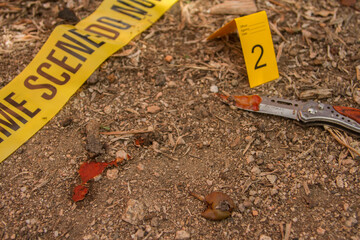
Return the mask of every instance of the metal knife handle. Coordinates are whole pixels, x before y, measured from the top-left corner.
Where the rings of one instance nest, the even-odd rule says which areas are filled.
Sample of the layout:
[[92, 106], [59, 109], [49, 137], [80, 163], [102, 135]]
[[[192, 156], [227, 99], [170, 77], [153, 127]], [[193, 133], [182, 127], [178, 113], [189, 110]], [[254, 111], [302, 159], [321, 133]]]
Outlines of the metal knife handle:
[[310, 102], [305, 103], [301, 111], [299, 111], [299, 119], [306, 123], [315, 122], [326, 122], [338, 125], [351, 130], [355, 132], [360, 133], [360, 123], [358, 122], [360, 118], [360, 110], [352, 108], [344, 107], [333, 106], [328, 104], [319, 103], [312, 101], [308, 101]]
[[352, 119], [358, 123], [360, 124], [360, 110], [355, 108], [349, 107], [333, 106], [334, 109], [339, 113], [348, 117]]

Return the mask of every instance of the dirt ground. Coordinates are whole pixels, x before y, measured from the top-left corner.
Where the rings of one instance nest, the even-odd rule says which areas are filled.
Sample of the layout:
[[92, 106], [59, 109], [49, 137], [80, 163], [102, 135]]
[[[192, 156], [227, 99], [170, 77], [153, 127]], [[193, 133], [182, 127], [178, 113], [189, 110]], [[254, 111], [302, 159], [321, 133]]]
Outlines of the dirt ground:
[[[360, 12], [333, 0], [288, 0], [256, 1], [258, 10], [266, 10], [270, 22], [280, 75], [279, 79], [252, 89], [249, 86], [240, 42], [236, 34], [209, 42], [201, 41], [236, 15], [210, 15], [207, 10], [220, 2], [216, 0], [179, 2], [150, 28], [144, 32], [116, 55], [109, 58], [76, 93], [59, 113], [43, 128], [13, 154], [0, 164], [0, 239], [257, 239], [346, 239], [359, 240], [360, 202], [359, 156], [341, 144], [322, 126], [303, 126], [292, 120], [233, 109], [219, 101], [210, 90], [212, 85], [230, 94], [243, 95], [255, 94], [277, 96], [292, 99], [309, 99], [337, 105], [360, 108], [360, 88], [356, 74], [356, 66], [360, 66]], [[66, 3], [80, 19], [94, 11], [101, 1], [62, 1], [43, 1], [13, 1], [0, 7], [0, 87], [4, 86], [20, 73], [34, 57], [55, 26], [67, 21], [55, 17]], [[71, 199], [73, 189], [80, 181], [78, 170], [81, 163], [88, 161], [108, 162], [124, 151], [132, 157], [119, 166], [107, 168], [101, 176], [89, 183], [90, 191], [83, 201], [75, 202]], [[220, 191], [227, 194], [234, 200], [236, 207], [230, 218], [220, 221], [209, 221], [200, 215], [207, 205], [189, 195], [190, 190], [205, 195], [213, 191]], [[152, 128], [153, 132], [141, 134], [101, 135], [97, 155], [89, 144], [90, 124], [99, 124], [94, 131], [129, 131]], [[359, 137], [340, 132], [345, 141], [359, 152], [360, 146]], [[135, 141], [141, 137], [146, 140], [145, 146], [136, 146]]]

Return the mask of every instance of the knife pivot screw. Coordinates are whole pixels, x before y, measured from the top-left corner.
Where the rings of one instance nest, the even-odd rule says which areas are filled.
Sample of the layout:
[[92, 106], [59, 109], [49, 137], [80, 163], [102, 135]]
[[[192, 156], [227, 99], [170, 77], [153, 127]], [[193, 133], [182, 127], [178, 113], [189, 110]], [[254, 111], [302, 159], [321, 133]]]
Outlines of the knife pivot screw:
[[325, 105], [321, 103], [319, 103], [318, 106], [319, 109], [322, 110], [324, 109]]
[[316, 110], [312, 108], [310, 108], [309, 107], [308, 112], [313, 115], [316, 114]]

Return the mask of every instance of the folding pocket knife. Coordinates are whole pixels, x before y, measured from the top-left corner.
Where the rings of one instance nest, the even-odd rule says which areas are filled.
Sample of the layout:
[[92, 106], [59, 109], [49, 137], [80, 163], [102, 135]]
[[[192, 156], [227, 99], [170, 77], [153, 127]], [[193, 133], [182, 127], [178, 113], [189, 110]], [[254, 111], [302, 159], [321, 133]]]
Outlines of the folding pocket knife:
[[331, 125], [349, 130], [358, 135], [360, 134], [360, 109], [350, 107], [336, 106], [313, 101], [306, 101], [288, 100], [280, 98], [255, 95], [243, 96], [228, 96], [217, 93], [216, 96], [219, 97], [222, 102], [240, 109], [256, 112], [274, 115], [292, 119], [299, 121], [303, 123], [312, 125], [325, 124]]

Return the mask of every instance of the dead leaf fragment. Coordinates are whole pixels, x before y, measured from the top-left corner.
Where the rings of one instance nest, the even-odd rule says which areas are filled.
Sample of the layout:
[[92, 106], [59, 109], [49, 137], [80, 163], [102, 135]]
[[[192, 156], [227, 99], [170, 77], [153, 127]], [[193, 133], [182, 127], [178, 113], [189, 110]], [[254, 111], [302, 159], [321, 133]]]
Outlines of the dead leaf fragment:
[[358, 81], [360, 81], [360, 65], [356, 66], [356, 76]]
[[235, 206], [234, 202], [233, 201], [228, 195], [221, 192], [212, 192], [204, 198], [204, 197], [198, 194], [191, 192], [190, 194], [196, 198], [207, 203], [208, 207], [201, 215], [205, 218], [211, 220], [218, 220], [216, 221], [222, 220], [230, 216]]
[[226, 1], [223, 3], [213, 6], [209, 11], [210, 14], [220, 14], [241, 15], [245, 15], [253, 13], [257, 11], [256, 3], [252, 0], [245, 0], [239, 1], [241, 0], [234, 1], [236, 0], [232, 0], [230, 1]]

